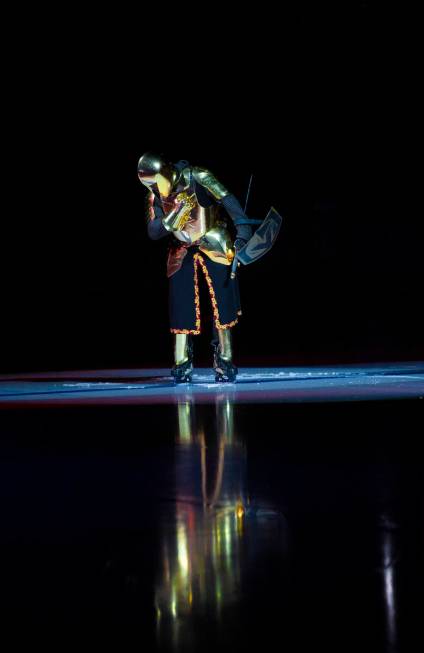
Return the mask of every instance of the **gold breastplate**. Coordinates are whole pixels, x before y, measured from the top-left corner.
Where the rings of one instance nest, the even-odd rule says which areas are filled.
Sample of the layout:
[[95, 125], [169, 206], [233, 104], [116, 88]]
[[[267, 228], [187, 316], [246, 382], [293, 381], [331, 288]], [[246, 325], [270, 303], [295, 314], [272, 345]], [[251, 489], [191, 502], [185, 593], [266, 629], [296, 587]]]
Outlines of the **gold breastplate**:
[[[173, 230], [173, 235], [179, 240], [189, 246], [193, 244], [197, 244], [201, 250], [211, 259], [222, 264], [230, 265], [234, 257], [234, 251], [231, 237], [227, 229], [225, 221], [220, 219], [219, 208], [216, 204], [206, 207], [201, 207], [194, 195], [193, 202], [194, 206], [189, 210], [187, 219], [182, 221], [181, 229]], [[174, 193], [166, 198], [162, 198], [162, 202], [165, 213], [171, 210], [177, 197], [178, 193]]]

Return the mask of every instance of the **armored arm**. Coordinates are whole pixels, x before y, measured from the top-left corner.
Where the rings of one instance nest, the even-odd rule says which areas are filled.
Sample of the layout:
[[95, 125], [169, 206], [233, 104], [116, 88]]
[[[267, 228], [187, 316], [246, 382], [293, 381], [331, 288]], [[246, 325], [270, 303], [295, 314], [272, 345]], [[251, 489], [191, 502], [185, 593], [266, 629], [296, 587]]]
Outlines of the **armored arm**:
[[236, 240], [239, 239], [245, 241], [249, 240], [252, 235], [252, 229], [249, 223], [249, 220], [236, 197], [227, 190], [216, 178], [210, 171], [199, 167], [193, 167], [193, 177], [197, 183], [204, 187], [208, 192], [218, 203], [222, 205], [230, 216], [236, 228], [237, 232]]
[[167, 231], [182, 231], [185, 225], [189, 219], [191, 210], [195, 207], [196, 203], [194, 194], [190, 196], [185, 192], [180, 192], [176, 198], [175, 207], [166, 214], [162, 219], [163, 225]]
[[146, 212], [148, 236], [153, 240], [158, 240], [168, 235], [173, 231], [181, 231], [189, 216], [190, 210], [193, 206], [192, 198], [188, 197], [181, 197], [175, 207], [166, 213], [164, 213], [163, 209], [155, 203], [155, 196], [151, 191], [146, 198]]

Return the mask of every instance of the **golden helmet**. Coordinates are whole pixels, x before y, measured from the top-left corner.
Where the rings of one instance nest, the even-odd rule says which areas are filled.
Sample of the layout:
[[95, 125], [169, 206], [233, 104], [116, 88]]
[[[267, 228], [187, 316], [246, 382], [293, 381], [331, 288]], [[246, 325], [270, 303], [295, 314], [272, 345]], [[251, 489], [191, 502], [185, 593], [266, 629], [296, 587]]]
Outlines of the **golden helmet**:
[[166, 160], [163, 155], [147, 152], [140, 157], [138, 164], [138, 176], [140, 180], [146, 187], [150, 188], [156, 185], [161, 193], [167, 195], [170, 191], [176, 182], [179, 174], [173, 164]]

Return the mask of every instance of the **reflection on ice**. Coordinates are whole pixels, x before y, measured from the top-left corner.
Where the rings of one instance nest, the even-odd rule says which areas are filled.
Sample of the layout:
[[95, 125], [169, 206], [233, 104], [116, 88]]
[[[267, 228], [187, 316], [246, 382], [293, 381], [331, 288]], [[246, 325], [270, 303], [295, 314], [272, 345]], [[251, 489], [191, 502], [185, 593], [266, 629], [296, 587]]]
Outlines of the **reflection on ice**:
[[193, 403], [182, 401], [177, 407], [179, 430], [175, 467], [176, 497], [174, 520], [163, 525], [162, 539], [161, 566], [155, 589], [158, 645], [171, 645], [177, 650], [196, 649], [194, 622], [205, 619], [216, 624], [219, 630], [224, 610], [239, 601], [243, 594], [248, 556], [263, 555], [264, 539], [258, 536], [260, 528], [275, 529], [274, 539], [267, 531], [266, 542], [277, 542], [280, 550], [285, 548], [284, 542], [279, 542], [281, 520], [275, 518], [276, 512], [271, 511], [269, 520], [265, 511], [261, 519], [249, 509], [249, 500], [246, 493], [246, 463], [245, 448], [234, 427], [233, 405], [224, 394], [217, 398], [215, 417], [213, 423], [197, 422]]

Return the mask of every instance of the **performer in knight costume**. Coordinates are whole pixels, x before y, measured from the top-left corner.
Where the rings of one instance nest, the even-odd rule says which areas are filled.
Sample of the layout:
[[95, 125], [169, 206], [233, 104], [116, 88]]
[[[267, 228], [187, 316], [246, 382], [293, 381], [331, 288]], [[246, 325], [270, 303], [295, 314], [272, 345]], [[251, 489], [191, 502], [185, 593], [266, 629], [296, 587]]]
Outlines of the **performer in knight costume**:
[[[266, 231], [254, 242], [256, 234], [252, 237], [252, 226], [267, 222], [249, 219], [236, 198], [207, 169], [192, 166], [183, 160], [173, 164], [163, 157], [149, 152], [141, 157], [138, 164], [138, 175], [140, 180], [149, 190], [147, 198], [147, 228], [149, 237], [154, 240], [171, 235], [167, 265], [167, 275], [169, 279], [169, 304], [171, 332], [174, 336], [174, 364], [172, 374], [176, 383], [191, 382], [193, 370], [193, 349], [192, 336], [200, 334], [201, 328], [199, 288], [199, 275], [204, 275], [209, 291], [213, 312], [213, 339], [215, 380], [219, 382], [234, 382], [238, 371], [232, 360], [232, 345], [231, 330], [236, 325], [241, 314], [238, 281], [235, 271], [238, 257], [246, 264], [257, 258], [270, 248], [278, 232], [279, 227]], [[234, 243], [221, 208], [222, 206], [234, 224], [236, 235]]]

